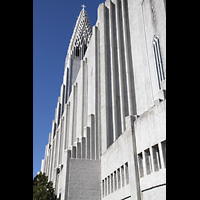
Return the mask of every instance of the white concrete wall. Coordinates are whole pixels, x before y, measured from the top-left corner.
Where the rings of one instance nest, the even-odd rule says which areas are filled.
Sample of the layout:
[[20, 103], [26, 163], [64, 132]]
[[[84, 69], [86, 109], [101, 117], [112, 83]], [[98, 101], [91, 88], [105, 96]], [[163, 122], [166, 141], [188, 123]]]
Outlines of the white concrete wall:
[[[102, 186], [102, 193], [103, 199], [114, 200], [119, 199], [123, 199], [127, 197], [131, 196], [131, 199], [140, 199], [138, 191], [138, 184], [137, 186], [138, 175], [136, 169], [135, 170], [134, 153], [133, 142], [132, 131], [129, 129], [124, 132], [116, 141], [116, 142], [111, 145], [106, 152], [102, 155], [101, 160], [101, 180], [104, 181], [104, 187]], [[113, 180], [108, 183], [108, 176], [112, 176], [113, 173], [113, 176], [116, 172], [117, 176], [117, 188], [112, 191], [108, 192], [109, 188], [110, 188], [113, 183], [115, 188], [115, 181]], [[126, 167], [126, 164], [128, 164], [128, 177], [126, 177], [126, 173], [125, 171]], [[105, 179], [107, 179], [107, 185], [105, 185]], [[120, 174], [120, 179], [118, 176], [118, 170]], [[124, 167], [124, 175], [122, 175], [123, 171], [122, 170]], [[124, 185], [123, 182], [123, 178], [124, 180]], [[104, 188], [104, 192], [103, 191]]]
[[[165, 199], [166, 189], [166, 129], [166, 100], [159, 102], [154, 106], [150, 109], [141, 115], [134, 123], [136, 139], [138, 160], [138, 165], [140, 176], [140, 188], [142, 192], [144, 199]], [[148, 151], [148, 156], [146, 155]], [[147, 163], [147, 159], [149, 160]]]

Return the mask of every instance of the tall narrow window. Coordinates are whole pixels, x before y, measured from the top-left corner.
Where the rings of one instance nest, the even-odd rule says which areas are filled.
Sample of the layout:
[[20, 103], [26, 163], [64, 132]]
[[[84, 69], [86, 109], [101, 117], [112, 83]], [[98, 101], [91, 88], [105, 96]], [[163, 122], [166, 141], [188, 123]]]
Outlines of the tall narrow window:
[[164, 167], [166, 168], [166, 140], [162, 142], [161, 141], [162, 150], [164, 163]]
[[143, 158], [142, 151], [139, 155], [138, 153], [138, 158], [139, 170], [140, 178], [144, 176], [143, 163]]
[[117, 174], [115, 170], [114, 172], [114, 189], [116, 192], [117, 188]]
[[111, 194], [113, 191], [113, 172], [111, 175]]
[[121, 187], [121, 181], [120, 168], [117, 169], [118, 183], [118, 189], [122, 188]]
[[152, 147], [153, 153], [153, 159], [154, 167], [155, 171], [157, 171], [161, 169], [161, 165], [160, 156], [158, 145], [156, 145]]
[[162, 88], [161, 82], [164, 80], [165, 80], [165, 78], [163, 66], [161, 54], [160, 45], [158, 36], [154, 36], [153, 43], [153, 49], [155, 62], [157, 75], [158, 80], [158, 84], [160, 91]]
[[108, 194], [110, 194], [110, 176], [109, 175], [107, 181], [108, 179], [107, 185], [108, 183]]
[[121, 171], [122, 183], [122, 187], [124, 187], [125, 183], [124, 169], [124, 166], [121, 166]]
[[146, 151], [145, 149], [145, 154], [146, 168], [147, 175], [151, 173], [152, 171], [152, 167], [150, 154], [150, 150], [148, 148]]
[[104, 184], [104, 180], [102, 180], [102, 195], [104, 198], [104, 190], [105, 192], [104, 187], [105, 189]]
[[128, 163], [129, 162], [125, 163], [125, 172], [126, 180], [126, 184], [129, 184], [129, 172]]
[[107, 196], [107, 178], [105, 178], [105, 196]]

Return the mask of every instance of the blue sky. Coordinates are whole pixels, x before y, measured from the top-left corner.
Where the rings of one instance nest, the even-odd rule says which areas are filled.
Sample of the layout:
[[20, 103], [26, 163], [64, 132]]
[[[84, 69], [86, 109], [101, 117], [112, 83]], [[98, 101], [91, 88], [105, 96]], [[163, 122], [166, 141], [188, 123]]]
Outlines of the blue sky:
[[68, 47], [77, 18], [82, 8], [81, 7], [82, 4], [86, 5], [85, 11], [86, 10], [92, 26], [95, 25], [97, 18], [97, 9], [99, 4], [105, 2], [104, 0], [33, 0], [33, 177], [40, 171], [41, 161], [44, 157], [45, 151], [45, 146], [48, 142], [48, 136], [51, 131], [52, 121], [54, 118], [58, 98], [60, 94], [60, 89], [63, 79], [65, 58], [67, 53]]

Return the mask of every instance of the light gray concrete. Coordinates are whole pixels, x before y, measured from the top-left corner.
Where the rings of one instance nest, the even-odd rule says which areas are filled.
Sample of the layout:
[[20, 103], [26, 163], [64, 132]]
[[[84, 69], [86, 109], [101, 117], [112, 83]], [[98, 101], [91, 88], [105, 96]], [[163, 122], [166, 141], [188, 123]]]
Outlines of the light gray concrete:
[[[41, 163], [41, 171], [46, 173], [52, 182], [58, 198], [61, 194], [61, 200], [92, 199], [121, 200], [125, 199], [136, 200], [165, 200], [166, 186], [166, 58], [166, 13], [165, 0], [107, 0], [98, 6], [97, 13], [97, 21], [95, 26], [91, 27], [85, 8], [82, 9], [77, 20], [69, 45], [66, 58], [63, 78], [54, 118], [45, 151], [44, 158]], [[155, 51], [155, 37], [157, 41]], [[163, 80], [158, 79], [161, 74]]]
[[85, 200], [100, 200], [100, 189], [99, 191], [100, 185], [100, 161], [80, 159], [71, 159], [69, 165], [69, 177], [68, 196], [67, 200], [76, 200], [80, 199]]

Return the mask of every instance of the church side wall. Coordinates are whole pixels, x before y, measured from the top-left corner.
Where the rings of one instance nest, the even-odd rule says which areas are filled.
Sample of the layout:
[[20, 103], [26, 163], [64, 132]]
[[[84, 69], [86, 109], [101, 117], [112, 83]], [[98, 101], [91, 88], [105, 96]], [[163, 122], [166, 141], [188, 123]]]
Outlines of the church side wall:
[[133, 0], [129, 0], [128, 3], [130, 24], [131, 36], [131, 42], [133, 63], [133, 67], [135, 83], [136, 100], [137, 110], [137, 114], [139, 115], [146, 111], [153, 105], [154, 105], [154, 101], [162, 97], [159, 90], [158, 85], [156, 70], [156, 68], [153, 51], [153, 39], [155, 35], [159, 37], [163, 67], [166, 75], [166, 12], [165, 5], [163, 0], [139, 0], [137, 1]]

